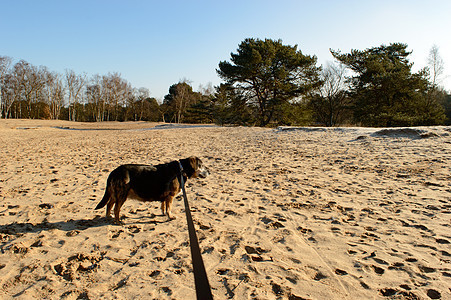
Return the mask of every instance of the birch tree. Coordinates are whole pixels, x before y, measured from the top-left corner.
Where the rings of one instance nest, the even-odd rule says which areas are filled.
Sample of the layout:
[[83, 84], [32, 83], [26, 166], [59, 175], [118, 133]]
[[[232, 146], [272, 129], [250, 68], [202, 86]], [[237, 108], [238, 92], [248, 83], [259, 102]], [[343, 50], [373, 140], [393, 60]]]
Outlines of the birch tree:
[[3, 113], [7, 119], [6, 106], [3, 99], [3, 88], [6, 76], [6, 75], [9, 71], [12, 61], [13, 60], [9, 57], [5, 56], [0, 56], [0, 118], [1, 120]]
[[435, 87], [440, 84], [441, 80], [441, 76], [443, 75], [444, 69], [444, 62], [439, 53], [439, 49], [437, 45], [433, 45], [429, 53], [428, 60], [428, 65], [430, 73], [430, 80], [433, 87]]
[[76, 107], [79, 102], [82, 98], [83, 94], [83, 89], [86, 84], [86, 74], [82, 74], [78, 75], [72, 70], [66, 70], [65, 75], [66, 86], [68, 99], [69, 120], [76, 121]]
[[179, 123], [183, 122], [184, 117], [187, 110], [192, 104], [196, 102], [196, 96], [191, 87], [188, 80], [184, 79], [173, 85], [169, 89], [169, 93], [165, 96], [163, 104], [163, 109], [168, 116], [170, 122], [175, 121], [173, 122]]
[[104, 121], [105, 113], [105, 108], [104, 89], [102, 85], [102, 77], [96, 73], [91, 79], [89, 83], [86, 88], [86, 95], [87, 101], [91, 108], [92, 119], [98, 122]]
[[446, 103], [446, 92], [442, 86], [441, 87], [443, 72], [444, 74], [444, 62], [439, 53], [439, 49], [437, 45], [433, 45], [429, 53], [428, 60], [429, 78], [430, 86], [428, 90], [426, 99], [425, 106], [428, 111], [428, 115], [432, 115], [436, 109], [442, 109], [446, 111], [447, 104]]
[[[137, 97], [136, 95], [137, 102], [139, 105], [139, 110], [138, 108], [139, 116], [139, 121], [141, 121], [143, 117], [143, 114], [145, 109], [144, 104], [145, 106], [145, 100], [150, 97], [150, 93], [149, 89], [142, 87], [137, 90]], [[137, 118], [137, 113], [135, 113], [135, 121]]]
[[49, 105], [50, 118], [55, 120], [59, 119], [60, 113], [62, 108], [64, 104], [64, 100], [65, 88], [63, 82], [62, 76], [58, 73], [54, 72], [47, 72], [45, 75], [46, 86], [45, 87], [45, 91], [48, 107]]
[[126, 107], [128, 99], [132, 96], [132, 90], [131, 86], [125, 79], [121, 78], [120, 73], [110, 73], [102, 77], [102, 83], [104, 91], [107, 108], [107, 120], [109, 121], [110, 119], [118, 121], [120, 114], [120, 108]]
[[25, 104], [26, 112], [22, 112], [22, 106], [19, 102], [19, 112], [20, 118], [26, 117], [29, 118], [38, 117], [39, 113], [38, 111], [33, 111], [33, 106], [39, 102], [42, 95], [42, 91], [44, 87], [45, 83], [43, 76], [45, 72], [45, 68], [38, 68], [34, 66], [23, 60], [14, 65], [13, 71], [18, 83], [19, 87], [18, 91], [19, 95], [19, 101], [23, 101]]

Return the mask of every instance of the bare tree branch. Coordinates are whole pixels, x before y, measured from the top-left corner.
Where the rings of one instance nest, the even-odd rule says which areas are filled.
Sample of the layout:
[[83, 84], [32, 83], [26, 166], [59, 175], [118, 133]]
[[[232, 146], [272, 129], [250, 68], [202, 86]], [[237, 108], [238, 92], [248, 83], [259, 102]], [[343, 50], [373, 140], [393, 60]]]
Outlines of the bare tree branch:
[[443, 75], [444, 69], [444, 62], [439, 53], [439, 49], [437, 45], [433, 45], [429, 53], [428, 60], [428, 65], [430, 69], [431, 82], [434, 87], [435, 87], [440, 84], [441, 80], [441, 78], [439, 78]]

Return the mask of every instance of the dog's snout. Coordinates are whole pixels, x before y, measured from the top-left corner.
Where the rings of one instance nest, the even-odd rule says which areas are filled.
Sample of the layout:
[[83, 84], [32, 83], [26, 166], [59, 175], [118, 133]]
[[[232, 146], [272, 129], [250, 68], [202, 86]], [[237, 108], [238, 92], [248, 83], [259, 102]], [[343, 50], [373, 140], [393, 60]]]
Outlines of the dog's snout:
[[209, 174], [210, 176], [209, 170], [205, 167], [203, 165], [203, 167], [199, 169], [199, 177], [204, 178], [208, 176]]

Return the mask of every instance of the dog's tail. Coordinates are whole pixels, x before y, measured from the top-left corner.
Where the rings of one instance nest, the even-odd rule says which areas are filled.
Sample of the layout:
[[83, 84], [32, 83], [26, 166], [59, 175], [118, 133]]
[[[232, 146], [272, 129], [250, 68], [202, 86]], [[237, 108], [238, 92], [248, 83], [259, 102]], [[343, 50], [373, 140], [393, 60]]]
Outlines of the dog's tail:
[[110, 195], [110, 190], [108, 186], [107, 187], [105, 190], [105, 193], [102, 199], [99, 204], [95, 207], [95, 210], [102, 208], [109, 202], [110, 197], [111, 193]]

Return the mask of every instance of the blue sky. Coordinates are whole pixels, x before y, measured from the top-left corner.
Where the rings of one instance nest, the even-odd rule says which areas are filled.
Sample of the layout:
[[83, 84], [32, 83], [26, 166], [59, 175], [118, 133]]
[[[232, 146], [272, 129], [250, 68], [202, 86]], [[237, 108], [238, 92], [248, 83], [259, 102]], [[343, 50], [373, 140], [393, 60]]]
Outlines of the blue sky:
[[78, 73], [86, 72], [89, 76], [96, 74], [104, 75], [110, 72], [118, 72], [135, 87], [147, 87], [152, 96], [162, 100], [171, 85], [182, 79], [190, 80], [194, 89], [211, 82], [214, 86], [221, 82], [215, 71], [220, 61], [230, 59], [230, 53], [235, 52], [240, 42], [249, 37], [281, 39], [284, 44], [295, 45], [305, 54], [317, 56], [319, 66], [333, 60], [328, 48], [348, 52], [352, 49], [364, 49], [394, 42], [405, 42], [413, 52], [410, 58], [415, 71], [425, 66], [430, 49], [435, 43], [439, 48], [439, 52], [445, 63], [444, 85], [447, 90], [451, 91], [451, 0], [410, 1], [382, 0], [375, 1], [327, 0], [322, 1], [284, 0], [199, 1], [89, 0], [39, 0], [0, 0], [0, 56], [10, 56], [16, 61], [23, 59], [37, 66], [42, 65], [61, 73], [66, 69], [71, 69]]

